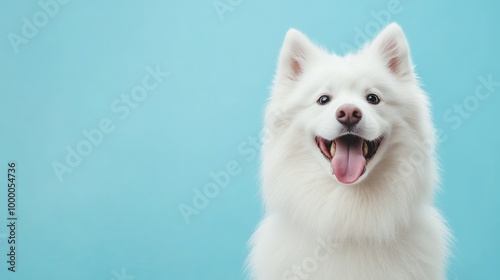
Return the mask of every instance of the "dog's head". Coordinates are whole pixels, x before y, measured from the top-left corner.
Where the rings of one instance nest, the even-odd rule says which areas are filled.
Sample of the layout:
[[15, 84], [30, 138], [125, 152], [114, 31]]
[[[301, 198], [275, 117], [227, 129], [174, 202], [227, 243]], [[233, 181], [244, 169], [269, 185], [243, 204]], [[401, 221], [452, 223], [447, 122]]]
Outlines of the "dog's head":
[[340, 57], [329, 53], [313, 44], [301, 33], [292, 29], [287, 34], [281, 52], [272, 95], [266, 118], [267, 133], [271, 135], [266, 149], [280, 150], [286, 145], [288, 157], [301, 158], [305, 172], [309, 172], [315, 166], [321, 166], [321, 171], [345, 185], [356, 184], [365, 181], [382, 161], [396, 157], [393, 154], [402, 146], [419, 141], [415, 135], [422, 134], [421, 123], [427, 124], [427, 98], [418, 85], [418, 81], [414, 73], [407, 43], [401, 28], [396, 24], [390, 24], [370, 43], [357, 53]]

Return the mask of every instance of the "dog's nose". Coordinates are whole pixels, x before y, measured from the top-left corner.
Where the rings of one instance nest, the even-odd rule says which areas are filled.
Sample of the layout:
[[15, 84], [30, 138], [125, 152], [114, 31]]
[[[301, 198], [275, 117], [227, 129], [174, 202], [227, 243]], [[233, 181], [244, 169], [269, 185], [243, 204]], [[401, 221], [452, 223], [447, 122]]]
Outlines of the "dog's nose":
[[344, 104], [337, 109], [336, 116], [337, 120], [342, 124], [348, 126], [352, 126], [356, 124], [360, 121], [362, 117], [362, 113], [360, 109], [354, 105], [352, 104]]

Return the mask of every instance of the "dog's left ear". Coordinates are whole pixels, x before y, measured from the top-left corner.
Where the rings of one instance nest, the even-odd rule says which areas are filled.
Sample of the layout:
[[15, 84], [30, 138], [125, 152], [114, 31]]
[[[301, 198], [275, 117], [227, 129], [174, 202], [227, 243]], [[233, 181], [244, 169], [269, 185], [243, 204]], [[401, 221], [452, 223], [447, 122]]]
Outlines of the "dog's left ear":
[[407, 41], [401, 28], [398, 24], [392, 23], [383, 30], [380, 33], [372, 42], [369, 47], [371, 51], [374, 51], [380, 57], [387, 68], [394, 74], [403, 79], [406, 79], [414, 77], [413, 72], [413, 67], [409, 53], [409, 49]]

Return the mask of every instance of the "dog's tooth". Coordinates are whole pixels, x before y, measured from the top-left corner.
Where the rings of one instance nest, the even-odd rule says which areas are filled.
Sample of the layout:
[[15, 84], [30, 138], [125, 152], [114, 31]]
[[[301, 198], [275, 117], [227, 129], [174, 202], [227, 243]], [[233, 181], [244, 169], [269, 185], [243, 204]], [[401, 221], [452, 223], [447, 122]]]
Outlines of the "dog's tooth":
[[363, 155], [365, 158], [368, 153], [368, 146], [366, 141], [363, 141], [363, 148], [362, 146], [363, 151]]
[[332, 158], [335, 154], [336, 148], [336, 145], [335, 141], [332, 141], [331, 148], [330, 147], [330, 151]]

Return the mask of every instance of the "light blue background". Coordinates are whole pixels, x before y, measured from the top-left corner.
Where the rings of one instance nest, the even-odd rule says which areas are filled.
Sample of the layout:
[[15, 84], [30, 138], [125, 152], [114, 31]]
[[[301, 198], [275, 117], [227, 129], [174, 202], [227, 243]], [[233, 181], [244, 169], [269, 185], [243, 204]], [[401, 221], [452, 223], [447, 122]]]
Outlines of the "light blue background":
[[[258, 160], [238, 150], [240, 144], [251, 150], [247, 139], [258, 136], [263, 111], [281, 43], [288, 28], [295, 27], [331, 50], [340, 51], [345, 43], [355, 47], [357, 30], [380, 26], [373, 14], [389, 8], [390, 1], [274, 1], [228, 1], [236, 5], [219, 17], [211, 1], [73, 1], [59, 7], [59, 11], [16, 53], [8, 38], [10, 31], [20, 35], [24, 17], [30, 19], [43, 8], [35, 1], [4, 1], [0, 14], [0, 129], [0, 279], [125, 279], [130, 274], [137, 280], [166, 279], [244, 279], [243, 266], [247, 252], [246, 243], [261, 215], [258, 187]], [[500, 36], [499, 3], [492, 1], [449, 1], [399, 0], [399, 12], [390, 13], [391, 20], [400, 23], [407, 35], [418, 72], [432, 100], [435, 123], [445, 139], [439, 149], [443, 174], [443, 190], [438, 197], [438, 203], [456, 236], [455, 256], [449, 267], [449, 279], [500, 279], [500, 178], [499, 174], [500, 138], [497, 113], [500, 103], [500, 87], [496, 86], [488, 98], [474, 103], [474, 93], [480, 76], [500, 81]], [[18, 162], [18, 273], [8, 272], [6, 262], [6, 167], [9, 160]], [[84, 137], [81, 130], [96, 129], [103, 118], [109, 118], [115, 126], [81, 163], [59, 181], [51, 165], [55, 161], [64, 163], [67, 146], [75, 147]], [[187, 224], [178, 210], [180, 203], [191, 204], [195, 192], [214, 180], [208, 174], [223, 170], [234, 160], [242, 171]], [[129, 95], [155, 65], [170, 75], [122, 120], [109, 106], [123, 95]], [[453, 112], [454, 105], [466, 102], [471, 110], [462, 117]]]

